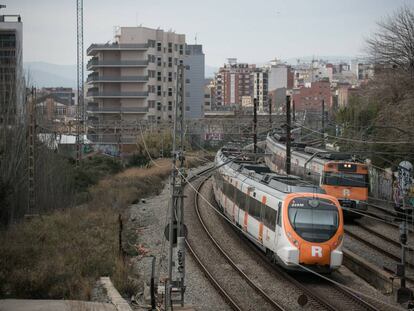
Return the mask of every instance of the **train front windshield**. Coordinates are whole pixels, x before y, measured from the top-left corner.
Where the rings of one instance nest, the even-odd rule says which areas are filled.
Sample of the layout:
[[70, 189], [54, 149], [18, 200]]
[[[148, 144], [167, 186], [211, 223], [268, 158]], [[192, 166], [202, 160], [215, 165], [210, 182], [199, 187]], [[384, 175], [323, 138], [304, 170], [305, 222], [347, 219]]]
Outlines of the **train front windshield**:
[[332, 238], [338, 230], [339, 224], [339, 215], [337, 206], [331, 200], [320, 198], [303, 197], [299, 198], [295, 198], [289, 203], [288, 210], [289, 221], [297, 234], [305, 240], [311, 242], [318, 242], [316, 243], [324, 242]]
[[349, 173], [335, 172], [325, 172], [323, 176], [323, 181], [322, 179], [323, 184], [327, 185], [336, 186], [359, 187], [367, 187], [368, 185], [368, 175], [366, 174]]

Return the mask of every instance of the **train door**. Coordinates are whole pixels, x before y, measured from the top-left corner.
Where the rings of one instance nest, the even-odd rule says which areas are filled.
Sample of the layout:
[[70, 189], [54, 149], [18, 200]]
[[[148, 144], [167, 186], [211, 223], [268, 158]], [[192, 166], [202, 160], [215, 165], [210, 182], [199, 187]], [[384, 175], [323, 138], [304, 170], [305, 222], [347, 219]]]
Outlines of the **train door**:
[[261, 202], [260, 207], [259, 226], [258, 238], [261, 243], [263, 244], [264, 223], [265, 221], [266, 203], [267, 199], [266, 196], [263, 196]]
[[276, 250], [282, 238], [282, 214], [281, 216], [282, 210], [282, 202], [279, 202], [278, 205], [277, 213], [276, 217], [275, 236], [275, 250]]

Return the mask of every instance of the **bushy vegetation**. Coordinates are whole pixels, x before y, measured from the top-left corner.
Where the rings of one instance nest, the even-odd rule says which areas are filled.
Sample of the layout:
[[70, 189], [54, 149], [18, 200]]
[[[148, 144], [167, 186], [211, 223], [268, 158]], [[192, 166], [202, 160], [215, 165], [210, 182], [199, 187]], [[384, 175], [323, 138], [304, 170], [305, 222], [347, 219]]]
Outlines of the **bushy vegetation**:
[[336, 116], [336, 122], [342, 125], [342, 135], [344, 139], [337, 141], [344, 150], [361, 151], [366, 152], [365, 156], [372, 158], [375, 164], [382, 166], [394, 166], [402, 160], [414, 160], [414, 147], [412, 143], [414, 136], [414, 52], [414, 26], [413, 22], [414, 12], [412, 8], [403, 7], [387, 18], [378, 23], [378, 29], [367, 41], [367, 49], [370, 57], [375, 66], [375, 76], [351, 98], [349, 105], [338, 112]]
[[96, 184], [103, 178], [110, 175], [115, 174], [119, 172], [123, 169], [121, 162], [117, 159], [105, 156], [97, 156], [89, 158], [83, 159], [78, 167], [74, 167], [74, 181], [77, 203], [80, 203], [88, 199], [89, 187]]
[[0, 297], [74, 299], [90, 299], [92, 287], [98, 277], [104, 275], [113, 275], [118, 258], [117, 249], [117, 215], [115, 211], [107, 208], [92, 209], [86, 208], [73, 208], [61, 212], [57, 211], [50, 214], [21, 223], [0, 234]]
[[[86, 206], [58, 211], [14, 225], [0, 234], [0, 297], [72, 299], [89, 299], [96, 279], [101, 276], [108, 275], [113, 279], [117, 288], [125, 294], [132, 294], [137, 287], [129, 277], [132, 272], [127, 260], [121, 260], [118, 250], [118, 216], [124, 212], [124, 208], [148, 195], [157, 193], [162, 189], [163, 181], [169, 174], [171, 166], [169, 160], [159, 160], [149, 168], [131, 168], [113, 175], [108, 175], [90, 188], [90, 200]], [[118, 165], [106, 160], [92, 160], [101, 165], [101, 173], [105, 172], [104, 167], [110, 167], [113, 172], [120, 170]]]

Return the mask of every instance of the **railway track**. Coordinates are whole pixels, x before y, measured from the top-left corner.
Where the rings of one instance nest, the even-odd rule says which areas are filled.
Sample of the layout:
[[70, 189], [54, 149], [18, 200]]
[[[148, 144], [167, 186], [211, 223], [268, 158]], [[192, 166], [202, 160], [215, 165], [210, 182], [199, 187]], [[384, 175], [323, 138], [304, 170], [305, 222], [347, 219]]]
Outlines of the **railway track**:
[[[262, 252], [252, 245], [249, 249], [253, 249], [256, 254], [257, 258], [261, 258], [260, 262], [270, 274], [274, 275], [275, 279], [284, 279], [297, 288], [297, 290], [310, 299], [316, 309], [335, 310], [378, 310], [378, 308], [365, 301], [355, 293], [341, 286], [323, 279], [317, 278], [316, 284], [314, 275], [304, 274], [294, 277], [281, 268], [272, 264]], [[276, 301], [256, 285], [254, 280], [241, 270], [238, 263], [234, 261], [210, 232], [204, 222], [200, 213], [198, 195], [200, 190], [207, 178], [196, 187], [196, 192], [194, 204], [196, 213], [202, 227], [215, 247], [244, 280], [275, 310], [287, 310], [280, 302]], [[215, 287], [222, 295], [234, 310], [242, 310], [246, 309], [237, 301], [239, 297], [235, 297], [226, 289], [226, 285], [222, 285], [203, 260], [197, 253], [189, 242], [187, 242], [190, 251], [206, 275]], [[244, 242], [248, 241], [243, 235]], [[309, 278], [312, 280], [310, 283]]]
[[[351, 238], [368, 247], [378, 254], [372, 262], [377, 265], [382, 269], [387, 272], [395, 273], [395, 265], [401, 262], [400, 251], [400, 243], [389, 237], [365, 225], [358, 223], [358, 228], [347, 226], [345, 228], [345, 234]], [[414, 265], [411, 257], [411, 262], [408, 257], [405, 264], [408, 267], [407, 274], [411, 274], [414, 270]], [[414, 277], [406, 276], [407, 280], [414, 284]], [[406, 251], [413, 253], [414, 249], [410, 246], [408, 246]], [[380, 261], [381, 256], [385, 257], [382, 262], [382, 266]]]
[[[187, 246], [197, 263], [210, 281], [227, 302], [233, 310], [255, 310], [259, 305], [261, 310], [288, 310], [278, 302], [274, 300], [257, 285], [255, 281], [245, 274], [216, 242], [203, 223], [198, 210], [198, 195], [195, 195], [195, 212], [199, 220], [205, 236], [203, 248], [208, 251], [209, 257], [207, 260], [199, 253], [196, 246], [188, 239], [186, 239]], [[198, 192], [205, 180], [204, 178], [196, 188]], [[231, 269], [226, 268], [225, 271], [216, 267], [221, 267], [231, 267]], [[220, 255], [214, 257], [215, 253]], [[198, 243], [201, 241], [198, 238]], [[245, 296], [249, 293], [248, 297]]]

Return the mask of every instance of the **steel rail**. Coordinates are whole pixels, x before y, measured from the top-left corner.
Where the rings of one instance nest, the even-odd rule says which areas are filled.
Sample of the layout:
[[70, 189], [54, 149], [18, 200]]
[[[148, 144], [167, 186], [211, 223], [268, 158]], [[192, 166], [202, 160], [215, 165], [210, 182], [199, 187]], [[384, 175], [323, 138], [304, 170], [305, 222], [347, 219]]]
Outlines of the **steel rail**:
[[[227, 261], [255, 291], [263, 298], [276, 310], [287, 310], [280, 303], [275, 301], [259, 287], [255, 283], [252, 279], [247, 276], [237, 265], [224, 250], [214, 238], [210, 232], [205, 224], [199, 211], [199, 206], [198, 202], [200, 190], [209, 177], [207, 175], [197, 187], [196, 189], [194, 206], [198, 217], [198, 219], [204, 230], [204, 231], [215, 246]], [[227, 292], [226, 296], [229, 296]]]

